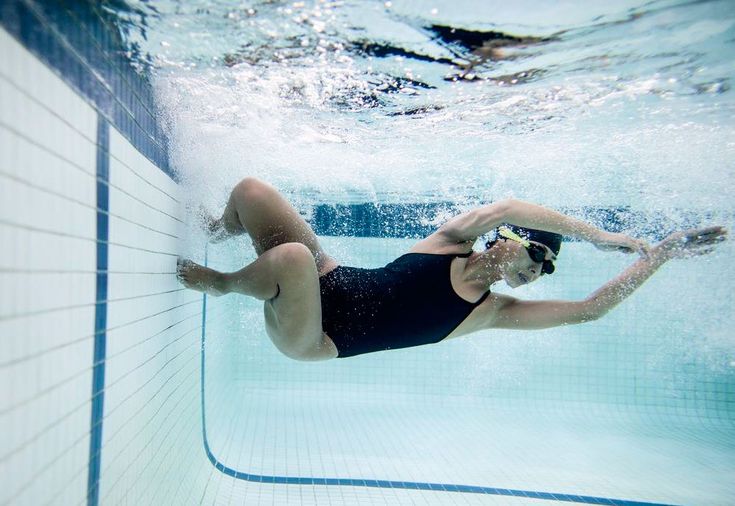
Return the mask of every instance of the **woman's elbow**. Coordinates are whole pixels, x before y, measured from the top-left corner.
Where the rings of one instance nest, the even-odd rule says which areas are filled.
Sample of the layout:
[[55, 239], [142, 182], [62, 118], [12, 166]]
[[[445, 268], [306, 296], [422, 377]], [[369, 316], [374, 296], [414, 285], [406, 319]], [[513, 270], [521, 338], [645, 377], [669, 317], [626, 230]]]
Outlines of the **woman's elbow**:
[[518, 205], [518, 200], [511, 198], [507, 198], [496, 201], [492, 205], [493, 209], [494, 207], [494, 212], [499, 220], [505, 222], [512, 215], [513, 211]]
[[489, 231], [504, 223], [511, 222], [512, 213], [517, 201], [510, 198], [494, 201], [493, 203], [477, 210], [476, 218], [477, 226], [482, 227], [485, 231]]

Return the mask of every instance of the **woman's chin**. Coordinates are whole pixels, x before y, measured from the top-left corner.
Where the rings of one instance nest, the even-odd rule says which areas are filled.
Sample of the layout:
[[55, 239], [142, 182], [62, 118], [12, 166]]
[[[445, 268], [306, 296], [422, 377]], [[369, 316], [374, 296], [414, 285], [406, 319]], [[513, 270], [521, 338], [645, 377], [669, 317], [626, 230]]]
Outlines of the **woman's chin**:
[[506, 278], [504, 280], [509, 287], [512, 288], [516, 288], [520, 286], [522, 284], [517, 280]]
[[525, 285], [529, 283], [529, 281], [523, 274], [519, 273], [517, 274], [504, 277], [504, 279], [507, 285], [512, 288], [517, 288]]

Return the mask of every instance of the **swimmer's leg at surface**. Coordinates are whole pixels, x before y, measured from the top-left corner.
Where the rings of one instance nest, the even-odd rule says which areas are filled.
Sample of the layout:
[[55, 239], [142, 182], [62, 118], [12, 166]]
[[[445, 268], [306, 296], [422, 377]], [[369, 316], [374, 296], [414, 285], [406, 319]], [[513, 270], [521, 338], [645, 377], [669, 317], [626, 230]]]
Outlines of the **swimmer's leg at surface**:
[[288, 357], [298, 360], [323, 360], [337, 357], [336, 346], [322, 330], [321, 309], [318, 274], [311, 251], [301, 243], [284, 243], [270, 249], [259, 256], [255, 261], [238, 271], [230, 273], [223, 273], [197, 264], [189, 260], [179, 259], [176, 276], [188, 288], [218, 296], [233, 293], [251, 296], [263, 301], [267, 333], [278, 349]]

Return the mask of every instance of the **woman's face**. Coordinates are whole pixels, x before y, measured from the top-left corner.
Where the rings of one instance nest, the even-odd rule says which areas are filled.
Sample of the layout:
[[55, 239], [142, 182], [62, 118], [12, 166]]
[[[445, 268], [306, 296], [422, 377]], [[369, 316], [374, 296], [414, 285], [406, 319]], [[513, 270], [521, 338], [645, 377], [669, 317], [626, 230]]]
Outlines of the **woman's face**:
[[[542, 263], [533, 261], [524, 246], [517, 242], [507, 241], [506, 244], [511, 252], [510, 261], [505, 264], [502, 272], [505, 281], [512, 289], [536, 281], [542, 273]], [[550, 258], [551, 254], [547, 247], [538, 242], [530, 241], [533, 243], [541, 245], [547, 252], [547, 258]]]

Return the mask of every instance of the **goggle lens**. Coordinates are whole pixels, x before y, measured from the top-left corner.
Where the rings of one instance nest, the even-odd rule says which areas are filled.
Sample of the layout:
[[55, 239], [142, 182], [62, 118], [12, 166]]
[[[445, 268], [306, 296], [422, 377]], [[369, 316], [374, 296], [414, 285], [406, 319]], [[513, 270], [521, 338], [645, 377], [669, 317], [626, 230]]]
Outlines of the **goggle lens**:
[[525, 239], [524, 239], [506, 227], [501, 227], [499, 230], [499, 235], [508, 239], [518, 242], [524, 246], [530, 257], [535, 262], [542, 263], [542, 273], [551, 274], [555, 271], [555, 267], [551, 260], [546, 260], [547, 253], [546, 249]]
[[551, 274], [554, 272], [555, 268], [554, 264], [549, 260], [546, 260], [546, 256], [547, 252], [544, 248], [535, 244], [529, 244], [526, 249], [530, 257], [533, 261], [538, 263], [542, 263], [542, 272], [546, 274]]

